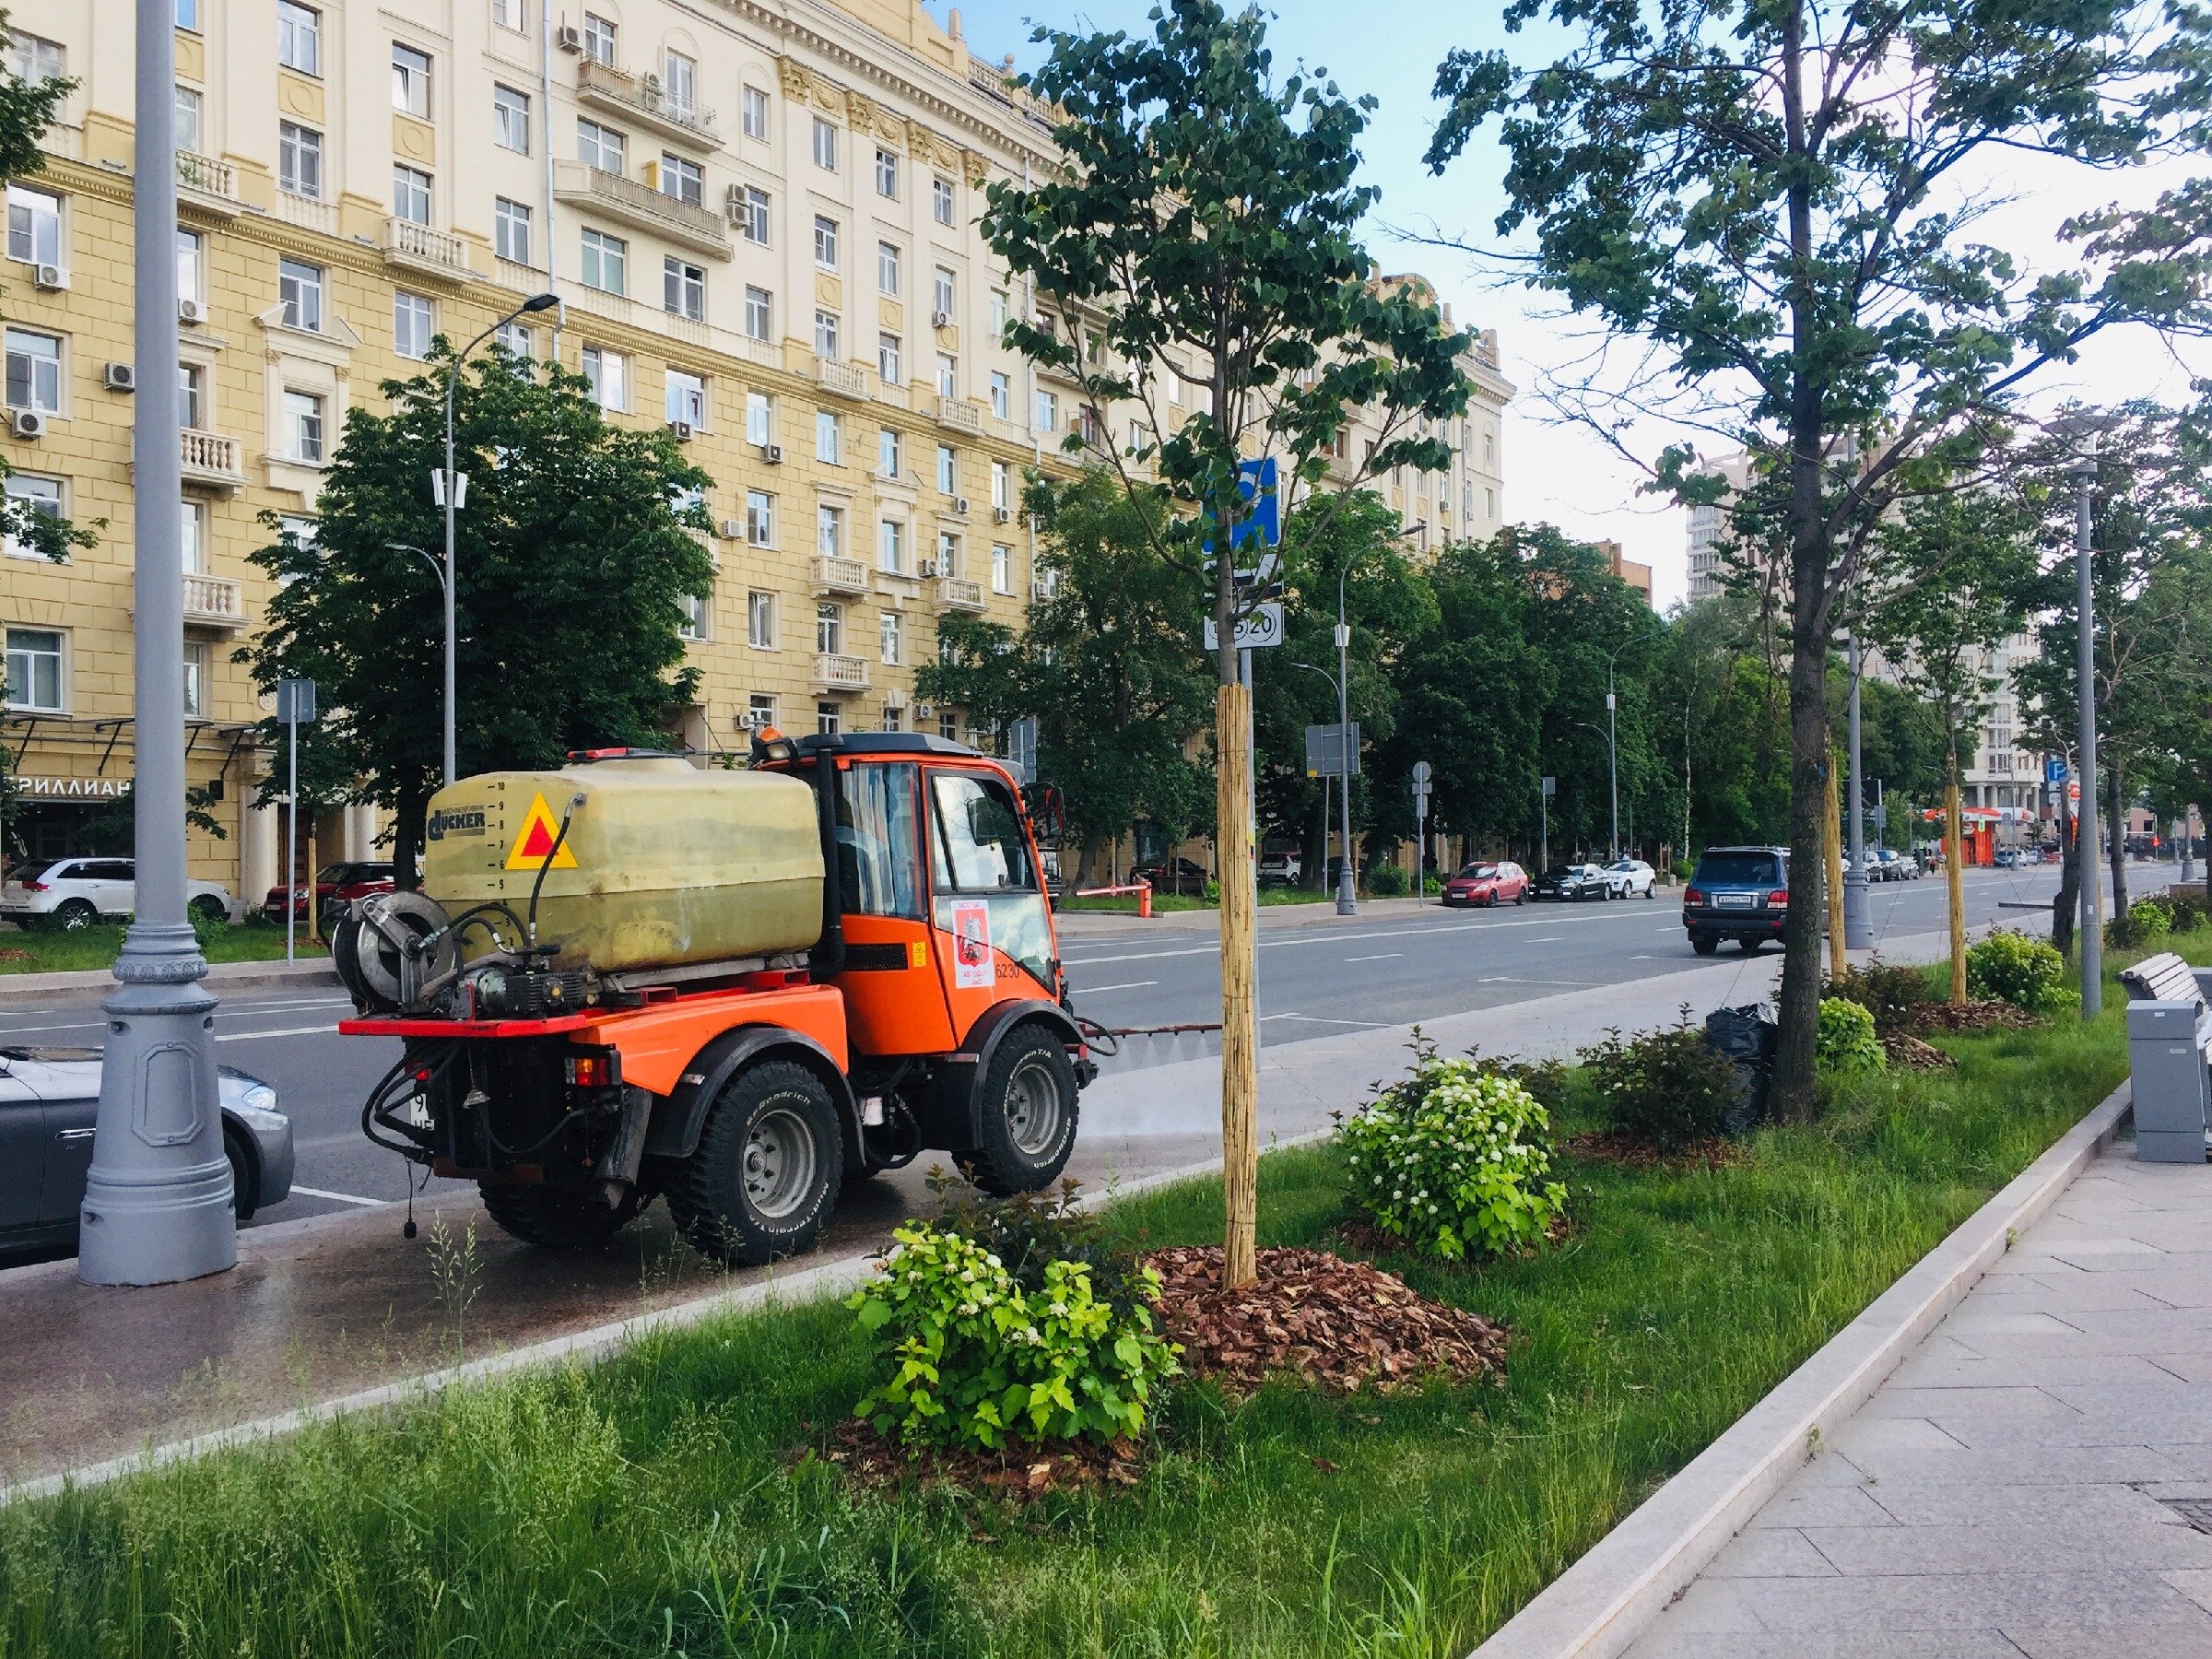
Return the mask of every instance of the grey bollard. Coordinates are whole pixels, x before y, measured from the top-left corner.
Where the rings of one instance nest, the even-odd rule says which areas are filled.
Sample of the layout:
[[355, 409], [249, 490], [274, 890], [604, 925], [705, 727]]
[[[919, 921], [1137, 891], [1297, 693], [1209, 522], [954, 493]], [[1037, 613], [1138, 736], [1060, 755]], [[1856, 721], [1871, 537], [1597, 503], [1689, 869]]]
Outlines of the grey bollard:
[[2212, 1070], [2207, 1067], [2205, 1044], [2212, 1040], [2212, 1018], [2196, 1003], [2136, 1001], [2127, 1010], [2134, 1115], [2138, 1160], [2201, 1164], [2206, 1159], [2206, 1124], [2212, 1112]]

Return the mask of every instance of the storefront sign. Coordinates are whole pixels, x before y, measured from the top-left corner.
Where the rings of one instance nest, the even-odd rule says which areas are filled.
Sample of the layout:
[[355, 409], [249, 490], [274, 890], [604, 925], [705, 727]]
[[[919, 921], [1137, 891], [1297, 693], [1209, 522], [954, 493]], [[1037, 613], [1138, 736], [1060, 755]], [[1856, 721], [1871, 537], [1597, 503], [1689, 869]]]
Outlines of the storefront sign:
[[53, 801], [111, 800], [128, 798], [132, 789], [132, 780], [126, 777], [85, 779], [28, 776], [18, 776], [13, 781], [18, 793], [24, 798]]

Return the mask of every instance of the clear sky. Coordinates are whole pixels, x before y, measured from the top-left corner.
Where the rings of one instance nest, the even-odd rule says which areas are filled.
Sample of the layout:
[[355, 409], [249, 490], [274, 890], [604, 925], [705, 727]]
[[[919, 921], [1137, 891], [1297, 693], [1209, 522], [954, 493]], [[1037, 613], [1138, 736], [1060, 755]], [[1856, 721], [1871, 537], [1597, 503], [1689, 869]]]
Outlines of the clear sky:
[[[1347, 95], [1372, 94], [1381, 101], [1363, 145], [1369, 181], [1382, 193], [1368, 229], [1371, 250], [1385, 270], [1420, 272], [1432, 281], [1462, 326], [1498, 328], [1507, 376], [1525, 390], [1536, 384], [1536, 366], [1563, 363], [1579, 354], [1578, 324], [1551, 316], [1553, 304], [1455, 251], [1419, 244], [1406, 236], [1439, 231], [1488, 246], [1501, 195], [1502, 158], [1489, 130], [1439, 178], [1420, 162], [1440, 107], [1429, 96], [1438, 62], [1452, 47], [1507, 47], [1523, 63], [1560, 41], [1536, 29], [1507, 36], [1498, 5], [1452, 0], [1277, 0], [1269, 31], [1278, 67], [1299, 59], [1326, 68]], [[1683, 594], [1686, 582], [1686, 525], [1681, 512], [1638, 492], [1639, 474], [1596, 435], [1558, 420], [1534, 395], [1524, 394], [1509, 409], [1504, 434], [1507, 519], [1552, 522], [1579, 535], [1618, 539], [1630, 558], [1653, 564], [1661, 606]], [[2022, 199], [1984, 224], [1982, 238], [2048, 260], [2057, 220], [2117, 196], [2138, 202], [2179, 173], [2171, 168], [2115, 182], [2047, 166], [2039, 173], [1987, 182]], [[1041, 53], [1029, 40], [1035, 18], [1062, 27], [1148, 31], [1149, 0], [1089, 0], [1065, 7], [1034, 0], [967, 0], [958, 7], [971, 52], [993, 60], [1011, 52], [1019, 66], [1033, 66]], [[2137, 334], [2096, 341], [2080, 368], [2051, 382], [2048, 395], [2070, 392], [2089, 400], [2150, 394], [2182, 397], [2188, 376]], [[1633, 450], [1647, 457], [1674, 438], [1697, 436], [1645, 428], [1630, 435]], [[947, 0], [923, 0], [941, 26], [947, 22]]]

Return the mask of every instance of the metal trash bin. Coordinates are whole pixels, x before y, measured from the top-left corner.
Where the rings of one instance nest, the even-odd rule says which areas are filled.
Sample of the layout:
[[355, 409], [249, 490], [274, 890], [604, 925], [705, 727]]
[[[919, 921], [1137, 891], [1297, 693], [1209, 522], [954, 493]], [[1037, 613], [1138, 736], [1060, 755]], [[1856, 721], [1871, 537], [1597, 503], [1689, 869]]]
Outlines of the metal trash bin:
[[2206, 1159], [2206, 1123], [2212, 1120], [2212, 1066], [2207, 1065], [2206, 1050], [2212, 1043], [2212, 1014], [2203, 1003], [2171, 1001], [2135, 1001], [2127, 1008], [2134, 1116], [2138, 1160], [2201, 1164]]

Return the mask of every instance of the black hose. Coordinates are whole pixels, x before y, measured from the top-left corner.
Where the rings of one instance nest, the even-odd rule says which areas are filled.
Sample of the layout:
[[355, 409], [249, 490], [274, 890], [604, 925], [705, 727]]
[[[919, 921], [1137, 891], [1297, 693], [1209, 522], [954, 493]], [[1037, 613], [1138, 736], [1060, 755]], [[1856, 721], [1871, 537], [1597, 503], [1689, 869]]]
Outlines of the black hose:
[[586, 797], [580, 792], [571, 795], [560, 822], [552, 845], [541, 862], [533, 884], [528, 907], [526, 936], [528, 944], [533, 947], [536, 944], [535, 923], [540, 894], [545, 878], [564, 843], [574, 812]]

